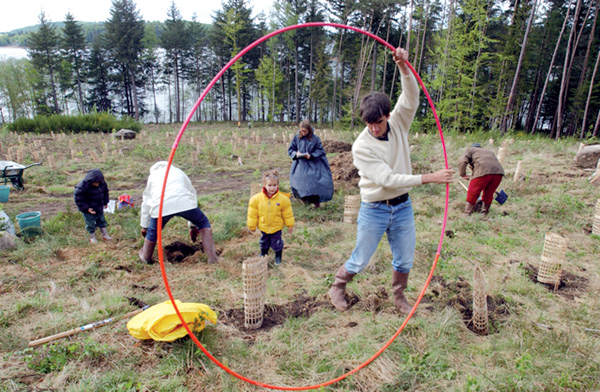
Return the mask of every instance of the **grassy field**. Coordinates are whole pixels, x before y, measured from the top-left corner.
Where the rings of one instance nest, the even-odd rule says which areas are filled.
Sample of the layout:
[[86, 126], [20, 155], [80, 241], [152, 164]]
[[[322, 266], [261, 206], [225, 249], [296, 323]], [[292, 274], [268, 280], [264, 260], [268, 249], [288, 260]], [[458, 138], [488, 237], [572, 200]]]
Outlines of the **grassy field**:
[[[444, 135], [450, 164], [454, 167], [467, 146], [476, 141], [496, 151], [502, 143], [506, 147], [504, 189], [510, 198], [503, 206], [493, 203], [489, 216], [462, 216], [466, 193], [457, 180], [450, 187], [448, 217], [441, 254], [433, 278], [415, 315], [397, 339], [371, 365], [321, 391], [600, 391], [600, 309], [598, 301], [600, 237], [591, 234], [598, 188], [586, 180], [591, 173], [573, 165], [579, 141], [511, 136], [486, 135]], [[19, 240], [17, 249], [0, 252], [0, 391], [264, 391], [221, 370], [186, 337], [171, 343], [137, 340], [130, 335], [123, 320], [36, 348], [28, 348], [29, 341], [136, 310], [127, 298], [153, 305], [168, 300], [159, 265], [141, 265], [136, 254], [141, 246], [139, 207], [149, 168], [154, 162], [168, 158], [178, 127], [146, 126], [135, 140], [114, 140], [108, 135], [28, 135], [0, 134], [0, 159], [44, 164], [25, 170], [25, 191], [11, 189], [9, 201], [1, 206], [13, 220], [18, 213], [41, 210], [43, 235]], [[347, 286], [354, 305], [342, 314], [331, 307], [326, 294], [338, 266], [348, 258], [355, 244], [355, 225], [343, 222], [345, 195], [359, 193], [353, 184], [338, 181], [334, 198], [317, 210], [292, 199], [297, 224], [293, 234], [284, 233], [283, 265], [269, 263], [264, 326], [257, 330], [244, 329], [242, 261], [257, 255], [259, 237], [244, 230], [251, 185], [259, 181], [261, 171], [276, 168], [283, 174], [282, 190], [289, 191], [287, 147], [294, 128], [239, 128], [229, 125], [192, 125], [187, 129], [173, 163], [187, 172], [198, 192], [201, 207], [212, 223], [221, 263], [209, 266], [202, 251], [164, 264], [175, 299], [206, 304], [218, 313], [218, 323], [197, 334], [201, 342], [219, 361], [246, 377], [267, 384], [298, 387], [323, 383], [354, 369], [377, 352], [402, 324], [404, 317], [394, 309], [391, 292], [391, 251], [384, 239], [368, 267]], [[72, 200], [73, 186], [94, 166], [103, 170], [113, 199], [124, 193], [134, 196], [135, 208], [106, 215], [114, 241], [90, 245], [82, 218]], [[409, 281], [408, 298], [413, 302], [421, 291], [434, 261], [442, 227], [445, 186], [427, 185], [411, 190], [417, 226], [416, 262]], [[536, 282], [546, 232], [563, 236], [569, 241], [559, 287]], [[443, 168], [442, 147], [438, 135], [411, 135], [413, 171], [419, 173]], [[484, 271], [490, 332], [486, 335], [473, 332], [473, 273], [477, 265]], [[163, 230], [163, 245], [190, 244], [186, 222], [175, 218]], [[322, 139], [351, 143], [354, 133], [316, 129]], [[513, 175], [518, 161], [522, 161], [521, 177], [513, 182]], [[330, 162], [339, 153], [328, 151]]]

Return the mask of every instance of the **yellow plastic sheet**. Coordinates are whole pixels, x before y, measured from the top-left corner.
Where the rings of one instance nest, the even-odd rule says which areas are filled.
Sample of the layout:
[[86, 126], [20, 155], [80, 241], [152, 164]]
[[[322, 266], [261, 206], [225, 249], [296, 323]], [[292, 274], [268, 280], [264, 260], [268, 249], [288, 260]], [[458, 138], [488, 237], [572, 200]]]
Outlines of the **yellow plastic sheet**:
[[[163, 303], [155, 305], [147, 309], [133, 318], [127, 323], [127, 327], [131, 335], [139, 339], [150, 339], [170, 342], [187, 335], [187, 331], [182, 324], [170, 300]], [[211, 322], [214, 326], [217, 321], [216, 313], [205, 304], [195, 303], [183, 303], [179, 300], [175, 300], [177, 307], [186, 323], [192, 331], [197, 332], [205, 328], [206, 321]]]

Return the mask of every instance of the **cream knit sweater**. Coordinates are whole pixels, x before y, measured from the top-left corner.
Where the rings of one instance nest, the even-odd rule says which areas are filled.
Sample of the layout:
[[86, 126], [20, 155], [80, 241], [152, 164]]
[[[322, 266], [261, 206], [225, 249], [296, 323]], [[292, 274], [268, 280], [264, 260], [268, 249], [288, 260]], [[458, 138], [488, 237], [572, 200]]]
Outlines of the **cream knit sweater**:
[[360, 179], [359, 183], [361, 200], [365, 202], [375, 202], [390, 199], [409, 192], [411, 188], [422, 184], [421, 175], [412, 175], [408, 134], [411, 123], [418, 107], [420, 90], [413, 74], [406, 76], [402, 76], [402, 92], [388, 120], [389, 128], [387, 141], [377, 139], [365, 128], [354, 142], [352, 148], [354, 165], [359, 171]]

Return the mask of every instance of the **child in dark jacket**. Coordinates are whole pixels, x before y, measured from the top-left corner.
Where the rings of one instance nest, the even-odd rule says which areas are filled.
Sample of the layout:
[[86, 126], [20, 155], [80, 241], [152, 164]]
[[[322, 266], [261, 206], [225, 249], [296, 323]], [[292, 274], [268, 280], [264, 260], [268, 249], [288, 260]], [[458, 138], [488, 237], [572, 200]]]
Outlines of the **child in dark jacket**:
[[108, 205], [109, 199], [109, 191], [102, 172], [98, 169], [92, 169], [85, 175], [84, 179], [77, 184], [74, 189], [74, 200], [79, 210], [83, 215], [86, 226], [86, 230], [90, 233], [90, 242], [97, 243], [95, 232], [97, 227], [99, 228], [105, 241], [113, 239], [109, 236], [107, 229], [108, 224], [104, 216], [104, 208]]

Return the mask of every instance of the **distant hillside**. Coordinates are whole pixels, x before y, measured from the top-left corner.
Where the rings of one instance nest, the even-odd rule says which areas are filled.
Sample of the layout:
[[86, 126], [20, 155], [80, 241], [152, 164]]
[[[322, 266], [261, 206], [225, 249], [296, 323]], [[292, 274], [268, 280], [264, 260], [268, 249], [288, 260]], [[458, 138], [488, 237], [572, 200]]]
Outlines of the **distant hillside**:
[[[30, 33], [38, 30], [39, 25], [35, 25], [12, 30], [9, 32], [0, 33], [0, 46], [16, 46], [27, 47], [27, 40]], [[77, 22], [80, 23], [88, 45], [91, 45], [97, 36], [101, 35], [105, 31], [104, 22]], [[162, 30], [163, 22], [155, 21], [150, 22], [146, 22], [146, 32], [159, 38]], [[56, 30], [60, 33], [64, 27], [64, 22], [50, 22], [51, 25], [55, 26]]]
[[[29, 34], [38, 30], [39, 25], [29, 26], [17, 29], [4, 33], [0, 33], [0, 46], [8, 46], [10, 45], [26, 47]], [[91, 44], [96, 37], [104, 31], [104, 22], [77, 22], [81, 24], [84, 34], [88, 43]], [[54, 26], [59, 33], [61, 32], [64, 26], [64, 22], [50, 22], [50, 25]]]

